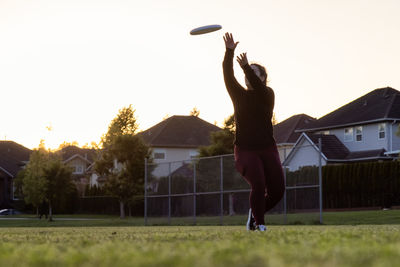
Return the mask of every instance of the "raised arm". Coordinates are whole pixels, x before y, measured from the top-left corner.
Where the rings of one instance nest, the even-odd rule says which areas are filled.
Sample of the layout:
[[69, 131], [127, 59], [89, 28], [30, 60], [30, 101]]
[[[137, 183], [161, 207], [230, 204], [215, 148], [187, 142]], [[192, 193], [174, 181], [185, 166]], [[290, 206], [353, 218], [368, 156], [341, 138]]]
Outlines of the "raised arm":
[[224, 59], [223, 64], [223, 71], [225, 83], [227, 89], [229, 94], [230, 94], [231, 98], [234, 98], [237, 94], [241, 93], [238, 91], [242, 90], [240, 85], [237, 81], [234, 75], [233, 64], [234, 51], [237, 46], [239, 42], [235, 42], [231, 33], [225, 33], [224, 37], [223, 38], [225, 42], [226, 50]]
[[255, 73], [248, 63], [247, 54], [248, 53], [242, 53], [237, 58], [238, 63], [239, 63], [243, 70], [247, 79], [254, 90], [261, 90], [267, 86], [261, 81], [261, 80]]

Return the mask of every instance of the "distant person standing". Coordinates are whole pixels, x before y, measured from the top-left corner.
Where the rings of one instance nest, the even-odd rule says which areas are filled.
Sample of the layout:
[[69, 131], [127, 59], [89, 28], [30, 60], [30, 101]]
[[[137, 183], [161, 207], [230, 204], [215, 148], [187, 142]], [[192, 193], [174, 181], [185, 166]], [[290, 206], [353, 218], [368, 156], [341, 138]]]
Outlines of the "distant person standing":
[[226, 88], [231, 98], [234, 108], [234, 113], [236, 128], [234, 146], [235, 162], [236, 168], [251, 186], [249, 215], [246, 226], [248, 230], [266, 231], [264, 216], [265, 212], [273, 208], [282, 198], [285, 190], [284, 179], [282, 168], [279, 155], [273, 135], [272, 118], [275, 98], [273, 90], [267, 86], [267, 73], [264, 67], [258, 64], [253, 64], [249, 65], [247, 58], [247, 53], [243, 53], [236, 58], [245, 73], [245, 81], [247, 88], [242, 87], [234, 77], [233, 64], [234, 51], [239, 42], [235, 42], [231, 33], [226, 33], [224, 37], [226, 49], [223, 65], [223, 71]]
[[48, 216], [48, 204], [47, 202], [43, 200], [39, 207], [38, 211], [39, 213], [39, 219], [43, 219], [42, 218], [44, 215], [47, 220]]

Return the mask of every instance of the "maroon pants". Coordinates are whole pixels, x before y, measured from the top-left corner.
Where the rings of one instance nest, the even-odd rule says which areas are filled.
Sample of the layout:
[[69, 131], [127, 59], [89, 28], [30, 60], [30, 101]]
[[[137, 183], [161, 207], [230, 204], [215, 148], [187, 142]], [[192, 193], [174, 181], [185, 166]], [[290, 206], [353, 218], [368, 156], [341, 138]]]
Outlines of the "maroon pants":
[[285, 189], [284, 177], [278, 151], [276, 145], [272, 145], [271, 147], [260, 150], [248, 150], [235, 146], [234, 152], [236, 165], [236, 168], [248, 183], [251, 187], [250, 200], [250, 206], [257, 225], [264, 224], [264, 213], [271, 209], [282, 199]]

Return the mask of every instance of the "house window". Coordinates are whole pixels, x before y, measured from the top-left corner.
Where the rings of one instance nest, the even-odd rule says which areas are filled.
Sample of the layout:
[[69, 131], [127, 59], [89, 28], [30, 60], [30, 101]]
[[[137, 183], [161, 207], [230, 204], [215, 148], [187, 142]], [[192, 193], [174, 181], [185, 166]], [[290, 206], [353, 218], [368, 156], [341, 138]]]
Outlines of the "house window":
[[386, 130], [385, 123], [382, 123], [378, 125], [378, 139], [385, 139], [386, 135], [386, 131], [384, 130]]
[[344, 131], [344, 141], [347, 142], [353, 141], [353, 128], [345, 128]]
[[154, 159], [165, 159], [165, 152], [155, 152], [154, 155]]
[[362, 126], [358, 126], [357, 128], [356, 126], [356, 141], [358, 142], [362, 141]]
[[166, 149], [156, 148], [153, 151], [153, 159], [160, 160], [165, 160], [166, 158]]
[[83, 169], [82, 165], [75, 165], [75, 169], [74, 173], [79, 174], [83, 173]]

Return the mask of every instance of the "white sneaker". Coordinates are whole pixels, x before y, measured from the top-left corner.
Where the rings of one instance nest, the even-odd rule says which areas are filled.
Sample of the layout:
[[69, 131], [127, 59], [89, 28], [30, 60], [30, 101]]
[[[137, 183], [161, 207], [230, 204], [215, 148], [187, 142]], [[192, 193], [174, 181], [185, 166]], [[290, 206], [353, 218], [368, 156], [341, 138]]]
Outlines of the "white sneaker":
[[248, 218], [246, 225], [247, 232], [248, 231], [254, 231], [255, 229], [255, 220], [252, 214], [252, 211], [250, 207], [249, 211]]
[[262, 232], [267, 231], [267, 227], [264, 225], [256, 225], [255, 227], [255, 231], [259, 231]]

